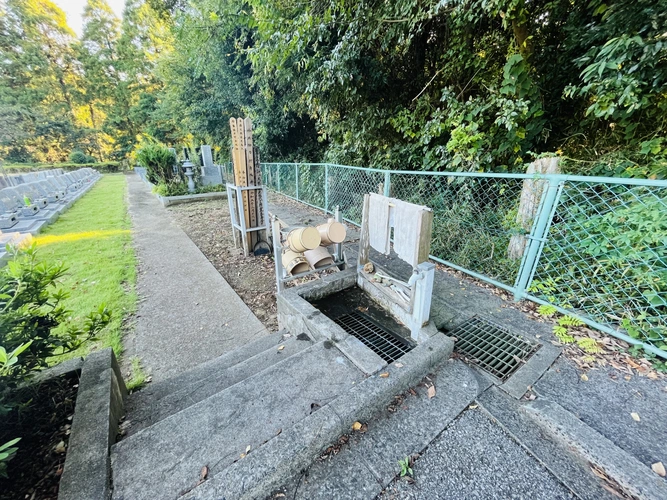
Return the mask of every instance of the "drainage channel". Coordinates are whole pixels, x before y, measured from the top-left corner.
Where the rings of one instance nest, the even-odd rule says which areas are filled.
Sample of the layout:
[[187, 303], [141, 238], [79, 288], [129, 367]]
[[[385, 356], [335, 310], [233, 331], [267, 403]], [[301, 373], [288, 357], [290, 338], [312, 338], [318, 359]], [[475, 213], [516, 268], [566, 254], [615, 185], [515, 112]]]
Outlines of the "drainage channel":
[[359, 340], [388, 363], [392, 363], [406, 353], [413, 349], [414, 345], [402, 338], [383, 328], [364, 314], [356, 311], [342, 316], [333, 321]]
[[478, 317], [474, 316], [459, 325], [447, 334], [456, 338], [455, 351], [461, 355], [467, 361], [478, 366], [502, 381], [506, 380], [539, 349], [540, 345], [528, 341], [518, 335], [514, 334], [504, 327]]

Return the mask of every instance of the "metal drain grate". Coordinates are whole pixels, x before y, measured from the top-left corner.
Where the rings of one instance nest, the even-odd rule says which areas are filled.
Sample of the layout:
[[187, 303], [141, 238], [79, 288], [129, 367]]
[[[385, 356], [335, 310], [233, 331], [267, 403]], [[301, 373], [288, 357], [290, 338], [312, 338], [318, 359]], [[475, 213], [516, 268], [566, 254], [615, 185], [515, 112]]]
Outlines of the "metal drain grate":
[[345, 315], [334, 321], [347, 332], [360, 340], [365, 345], [381, 357], [388, 363], [391, 363], [403, 355], [411, 350], [414, 346], [403, 339], [380, 326], [363, 313], [355, 312]]
[[539, 345], [525, 340], [519, 336], [515, 335], [505, 328], [475, 316], [451, 330], [450, 335], [456, 338], [455, 351], [459, 353], [470, 362], [478, 366], [503, 381], [510, 377], [527, 359], [539, 349]]

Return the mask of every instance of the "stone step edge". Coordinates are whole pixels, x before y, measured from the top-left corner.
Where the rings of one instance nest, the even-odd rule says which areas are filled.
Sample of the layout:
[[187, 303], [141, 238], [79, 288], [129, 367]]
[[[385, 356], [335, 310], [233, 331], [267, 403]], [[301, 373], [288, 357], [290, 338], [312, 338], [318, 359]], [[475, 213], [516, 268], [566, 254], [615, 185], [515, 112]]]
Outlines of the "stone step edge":
[[520, 408], [523, 403], [512, 398], [496, 386], [489, 388], [477, 396], [476, 403], [484, 413], [503, 429], [516, 442], [523, 448], [577, 497], [582, 500], [598, 500], [619, 498], [602, 487], [603, 481], [592, 473], [588, 461], [572, 453], [563, 443], [551, 438]]
[[522, 406], [522, 410], [555, 439], [586, 460], [602, 469], [622, 487], [627, 494], [642, 499], [650, 499], [661, 500], [667, 498], [667, 482], [634, 457], [585, 423], [570, 412], [558, 404], [549, 400], [539, 398]]
[[149, 432], [155, 432], [154, 427], [169, 425], [170, 420], [184, 412], [191, 411], [195, 413], [200, 405], [206, 405], [211, 398], [219, 397], [223, 394], [252, 379], [265, 377], [266, 373], [271, 370], [279, 370], [286, 361], [296, 356], [305, 356], [312, 350], [317, 349], [324, 341], [314, 342], [308, 347], [290, 356], [286, 357], [278, 362], [258, 372], [251, 376], [237, 382], [216, 393], [161, 420], [148, 427], [144, 428], [122, 440], [115, 443], [111, 448], [112, 466], [118, 453], [118, 449], [123, 448], [136, 439], [140, 439], [143, 434]]
[[[234, 370], [241, 369], [245, 366], [264, 356], [269, 352], [276, 353], [278, 345], [282, 345], [287, 347], [280, 353], [283, 354], [283, 359], [275, 358], [269, 363], [264, 359], [259, 370], [238, 379], [202, 398], [197, 400], [191, 400], [187, 406], [184, 406], [170, 414], [163, 415], [158, 419], [154, 420], [150, 425], [141, 427], [135, 430], [130, 430], [124, 439], [128, 439], [133, 435], [138, 433], [185, 409], [227, 389], [232, 386], [242, 382], [255, 375], [266, 370], [292, 356], [297, 354], [317, 343], [311, 337], [307, 336], [308, 342], [305, 342], [295, 336], [291, 336], [283, 341], [272, 344], [266, 349], [237, 363], [221, 368], [213, 365], [211, 369], [216, 371], [216, 378], [223, 374]], [[173, 400], [176, 400], [184, 394], [192, 394], [193, 388], [199, 386], [204, 381], [209, 381], [211, 375], [209, 374], [195, 380], [184, 382], [180, 388], [156, 398], [153, 400], [153, 404], [157, 403], [164, 404], [178, 404]], [[146, 402], [143, 400], [133, 400], [131, 406], [136, 407], [137, 403]], [[290, 347], [297, 342], [304, 344], [303, 346], [297, 346], [293, 349]]]
[[[170, 389], [175, 384], [182, 386], [186, 386], [197, 383], [206, 378], [209, 371], [213, 369], [220, 371], [240, 364], [282, 343], [295, 339], [297, 335], [291, 335], [285, 330], [280, 330], [250, 342], [241, 347], [195, 366], [189, 370], [163, 380], [134, 393], [130, 398], [142, 399], [142, 395], [149, 395], [157, 400], [163, 399], [174, 392]], [[290, 337], [284, 338], [287, 333]]]
[[266, 443], [254, 453], [236, 462], [183, 496], [183, 500], [201, 500], [226, 498], [227, 500], [265, 498], [281, 485], [294, 471], [307, 468], [318, 455], [341, 435], [348, 432], [354, 422], [367, 420], [399, 394], [418, 382], [436, 366], [451, 355], [455, 343], [443, 334], [438, 333], [400, 358], [400, 368], [394, 363], [387, 366], [384, 371], [369, 377], [338, 398]]

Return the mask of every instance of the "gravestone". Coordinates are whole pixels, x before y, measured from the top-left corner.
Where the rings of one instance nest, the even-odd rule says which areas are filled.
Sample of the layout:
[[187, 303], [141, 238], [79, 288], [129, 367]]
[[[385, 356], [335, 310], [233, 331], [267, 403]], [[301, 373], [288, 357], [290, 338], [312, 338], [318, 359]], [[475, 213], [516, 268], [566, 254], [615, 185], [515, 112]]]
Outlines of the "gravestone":
[[201, 145], [202, 167], [214, 167], [211, 145]]

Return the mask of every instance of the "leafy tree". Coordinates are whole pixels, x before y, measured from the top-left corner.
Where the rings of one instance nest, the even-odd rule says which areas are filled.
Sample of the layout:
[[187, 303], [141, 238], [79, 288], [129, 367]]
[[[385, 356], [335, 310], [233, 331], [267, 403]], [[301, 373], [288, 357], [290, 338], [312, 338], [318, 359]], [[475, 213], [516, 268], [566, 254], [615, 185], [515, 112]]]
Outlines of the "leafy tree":
[[[62, 160], [71, 148], [73, 141], [72, 133], [80, 82], [72, 46], [74, 35], [66, 23], [64, 13], [49, 0], [8, 0], [0, 14], [0, 104], [6, 125], [0, 133], [0, 146], [6, 156], [42, 160]], [[40, 140], [45, 136], [47, 140]]]

